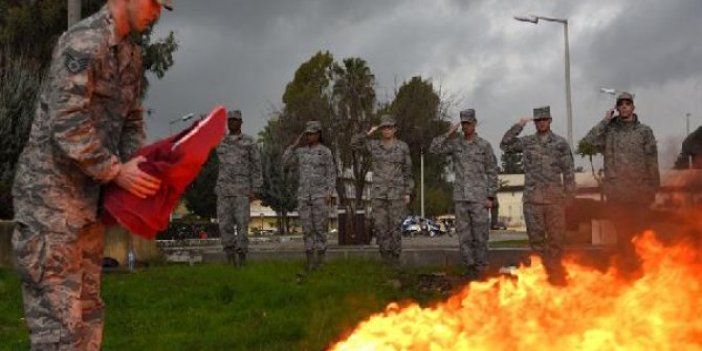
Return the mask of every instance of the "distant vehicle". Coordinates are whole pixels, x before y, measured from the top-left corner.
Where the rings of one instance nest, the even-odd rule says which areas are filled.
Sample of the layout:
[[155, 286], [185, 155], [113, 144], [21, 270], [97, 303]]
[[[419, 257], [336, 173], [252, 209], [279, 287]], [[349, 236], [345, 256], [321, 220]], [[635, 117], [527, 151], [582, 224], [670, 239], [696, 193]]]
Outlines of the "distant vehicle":
[[491, 225], [491, 230], [507, 230], [507, 227], [505, 223], [501, 221], [499, 221]]
[[424, 235], [432, 237], [445, 234], [447, 233], [446, 229], [436, 222], [435, 221], [419, 217], [420, 216], [408, 216], [403, 220], [402, 227], [402, 232], [403, 236], [408, 237], [413, 237], [417, 235]]

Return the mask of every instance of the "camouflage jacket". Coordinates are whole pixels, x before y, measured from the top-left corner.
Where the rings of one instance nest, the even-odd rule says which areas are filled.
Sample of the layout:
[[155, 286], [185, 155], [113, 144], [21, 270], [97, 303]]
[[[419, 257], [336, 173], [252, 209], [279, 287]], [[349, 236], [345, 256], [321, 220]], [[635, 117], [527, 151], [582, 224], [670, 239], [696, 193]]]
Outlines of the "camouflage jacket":
[[263, 183], [260, 153], [257, 145], [254, 139], [250, 136], [243, 134], [237, 135], [226, 135], [215, 151], [219, 161], [219, 171], [215, 190], [218, 196], [245, 196], [251, 193], [259, 194]]
[[428, 152], [435, 154], [447, 154], [451, 156], [455, 175], [453, 197], [454, 201], [485, 202], [487, 198], [495, 198], [498, 188], [498, 171], [497, 162], [492, 147], [488, 141], [476, 135], [470, 142], [463, 137], [454, 136], [449, 138], [447, 134], [442, 134], [433, 139]]
[[525, 175], [524, 194], [523, 201], [527, 203], [542, 204], [558, 204], [571, 199], [575, 196], [576, 188], [573, 157], [569, 144], [565, 139], [551, 132], [543, 139], [536, 134], [526, 136], [519, 138], [518, 136], [523, 129], [522, 125], [516, 124], [507, 131], [502, 140], [500, 146], [503, 151], [508, 153], [517, 152], [522, 152]]
[[608, 201], [614, 201], [628, 203], [651, 204], [660, 185], [660, 178], [658, 164], [657, 144], [651, 128], [639, 122], [635, 115], [635, 121], [628, 123], [616, 118], [608, 122], [604, 120], [591, 129], [583, 140], [594, 146], [596, 150], [604, 155], [604, 180], [603, 189]]
[[73, 26], [58, 39], [46, 80], [42, 88], [28, 141], [18, 161], [13, 190], [16, 220], [23, 223], [39, 225], [54, 231], [62, 231], [66, 226], [79, 227], [96, 220], [100, 186], [112, 180], [119, 172], [122, 162], [127, 160], [143, 143], [144, 135], [141, 100], [141, 80], [143, 71], [140, 48], [127, 37], [118, 42], [114, 36], [115, 25], [107, 6]]
[[384, 146], [380, 140], [370, 140], [365, 132], [353, 136], [351, 142], [351, 147], [358, 151], [366, 151], [371, 155], [372, 165], [372, 178], [371, 197], [377, 199], [387, 199], [396, 200], [412, 194], [414, 190], [414, 181], [412, 175], [412, 164], [408, 145], [404, 142], [396, 139], [392, 145], [388, 147]]
[[288, 147], [285, 151], [282, 158], [283, 162], [286, 167], [292, 167], [297, 166], [299, 175], [298, 196], [299, 199], [308, 199], [323, 198], [334, 194], [336, 185], [336, 167], [330, 150], [322, 144], [318, 144], [313, 146], [295, 147]]

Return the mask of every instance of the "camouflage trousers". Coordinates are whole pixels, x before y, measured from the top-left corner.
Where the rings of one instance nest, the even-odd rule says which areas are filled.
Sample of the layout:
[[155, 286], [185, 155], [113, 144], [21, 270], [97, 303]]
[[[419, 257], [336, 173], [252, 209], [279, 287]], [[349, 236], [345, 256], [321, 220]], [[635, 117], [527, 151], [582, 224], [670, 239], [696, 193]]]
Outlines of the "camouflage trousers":
[[456, 229], [459, 240], [459, 249], [463, 263], [466, 268], [484, 271], [488, 264], [488, 245], [490, 221], [489, 216], [489, 210], [485, 207], [485, 203], [459, 201], [455, 201], [456, 225]]
[[551, 277], [553, 273], [562, 274], [562, 269], [561, 260], [566, 227], [565, 226], [565, 206], [562, 204], [542, 204], [524, 203], [524, 215], [527, 228], [527, 232], [531, 248], [541, 256], [545, 268]]
[[373, 224], [377, 242], [382, 259], [399, 259], [401, 252], [401, 229], [402, 223], [406, 215], [406, 206], [403, 199], [379, 199], [375, 198], [371, 200]]
[[104, 236], [104, 226], [96, 221], [72, 232], [51, 232], [32, 227], [22, 223], [17, 223], [12, 239], [16, 268], [20, 276], [25, 313], [32, 350], [101, 350], [104, 315], [104, 307], [100, 294]]
[[305, 250], [309, 252], [317, 251], [323, 253], [327, 250], [327, 240], [329, 216], [329, 206], [324, 198], [298, 198], [298, 212], [300, 221], [304, 235]]
[[248, 253], [248, 233], [250, 217], [250, 202], [248, 196], [227, 196], [217, 198], [217, 214], [220, 232], [221, 242], [225, 252], [229, 254], [240, 253]]
[[640, 268], [641, 260], [637, 253], [634, 245], [632, 241], [636, 236], [642, 234], [647, 228], [649, 211], [648, 206], [636, 203], [619, 203], [611, 201], [607, 203], [608, 217], [615, 226], [617, 234], [617, 255], [614, 260], [615, 264], [619, 270], [627, 273], [632, 272]]

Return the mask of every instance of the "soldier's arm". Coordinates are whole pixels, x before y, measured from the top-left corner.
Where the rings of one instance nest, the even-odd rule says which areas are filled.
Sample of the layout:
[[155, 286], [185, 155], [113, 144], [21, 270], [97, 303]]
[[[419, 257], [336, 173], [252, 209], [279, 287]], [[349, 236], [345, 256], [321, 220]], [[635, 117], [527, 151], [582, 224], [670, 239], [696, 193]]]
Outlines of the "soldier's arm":
[[449, 141], [449, 135], [446, 133], [433, 138], [429, 148], [429, 152], [433, 154], [447, 154], [451, 152], [451, 149]]
[[524, 127], [521, 123], [517, 123], [510, 128], [505, 134], [502, 139], [500, 145], [501, 150], [507, 153], [523, 152], [523, 148], [522, 141], [518, 136], [522, 131]]
[[644, 148], [646, 160], [647, 176], [649, 183], [652, 188], [657, 190], [660, 186], [660, 177], [658, 163], [658, 156], [657, 145], [655, 137], [651, 129], [647, 129], [644, 139]]
[[603, 152], [605, 147], [605, 139], [607, 131], [607, 127], [610, 123], [610, 119], [605, 118], [591, 129], [582, 140], [587, 143], [592, 145], [597, 152]]
[[356, 151], [363, 151], [370, 152], [370, 144], [367, 133], [363, 132], [362, 132], [352, 136], [350, 144], [351, 148]]
[[66, 43], [61, 40], [52, 60], [51, 72], [53, 76], [50, 82], [56, 86], [49, 87], [49, 113], [52, 141], [61, 153], [73, 160], [82, 171], [98, 182], [107, 183], [117, 176], [121, 168], [120, 160], [102, 144], [89, 109], [95, 83], [95, 77], [97, 73], [96, 63], [99, 59], [95, 53], [99, 51], [97, 42], [84, 44], [95, 46], [94, 50], [77, 50], [72, 48], [70, 42]]
[[486, 143], [486, 149], [484, 154], [485, 160], [484, 159], [487, 177], [488, 193], [488, 197], [495, 199], [497, 193], [499, 185], [498, 178], [498, 167], [497, 160], [492, 147], [490, 143]]
[[561, 169], [563, 180], [564, 191], [567, 199], [571, 199], [575, 197], [577, 188], [575, 180], [574, 163], [573, 155], [570, 147], [567, 141], [563, 140], [559, 146], [560, 150], [561, 162], [560, 162], [562, 169]]
[[292, 146], [287, 147], [282, 156], [283, 166], [287, 168], [289, 168], [293, 167], [296, 163], [297, 159], [294, 145], [290, 145]]
[[[125, 121], [120, 139], [120, 155], [123, 162], [127, 160], [143, 145], [145, 138], [143, 114], [143, 109], [140, 97], [136, 97], [134, 102], [128, 112]], [[137, 92], [141, 93], [141, 76], [143, 71], [141, 59], [141, 54], [139, 48], [135, 45], [136, 49], [134, 61], [136, 78]]]
[[404, 143], [403, 151], [404, 161], [402, 165], [402, 170], [405, 181], [406, 187], [405, 191], [405, 195], [411, 196], [414, 191], [414, 181], [412, 173], [412, 162], [411, 157], [408, 146]]
[[250, 150], [251, 172], [251, 187], [252, 191], [256, 194], [260, 194], [263, 183], [262, 170], [262, 166], [260, 150], [257, 144], [253, 143]]
[[330, 197], [334, 193], [336, 185], [336, 181], [337, 177], [335, 164], [334, 159], [330, 151], [326, 152], [326, 161], [325, 163], [326, 167], [327, 193]]

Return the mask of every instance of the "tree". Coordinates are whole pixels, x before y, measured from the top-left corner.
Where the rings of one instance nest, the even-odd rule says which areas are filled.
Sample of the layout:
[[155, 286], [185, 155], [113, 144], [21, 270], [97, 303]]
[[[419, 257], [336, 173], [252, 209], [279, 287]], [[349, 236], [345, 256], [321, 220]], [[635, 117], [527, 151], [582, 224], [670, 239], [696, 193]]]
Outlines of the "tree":
[[288, 213], [294, 211], [297, 206], [296, 194], [297, 186], [297, 179], [293, 172], [286, 172], [282, 165], [283, 144], [281, 141], [280, 135], [284, 133], [284, 128], [281, 128], [281, 118], [270, 119], [264, 128], [259, 134], [259, 143], [262, 145], [261, 156], [263, 179], [263, 186], [259, 195], [263, 205], [270, 207], [275, 211], [278, 217], [278, 227], [280, 230], [280, 234], [287, 234], [290, 228], [289, 223]]
[[591, 172], [594, 179], [598, 185], [598, 187], [600, 190], [600, 198], [601, 202], [604, 198], [604, 195], [602, 187], [604, 177], [602, 172], [596, 172], [594, 167], [593, 156], [597, 155], [599, 152], [596, 147], [585, 139], [581, 139], [578, 143], [576, 153], [581, 157], [587, 157], [591, 166]]
[[[0, 0], [0, 88], [0, 143], [0, 200], [10, 203], [7, 199], [11, 199], [9, 192], [12, 186], [12, 178], [16, 161], [27, 139], [34, 113], [35, 103], [42, 77], [51, 61], [52, 50], [58, 38], [67, 28], [67, 2], [62, 0], [25, 1], [17, 0]], [[142, 93], [146, 93], [148, 85], [147, 72], [152, 72], [160, 79], [165, 73], [174, 63], [172, 55], [177, 49], [178, 45], [172, 32], [165, 38], [154, 41], [150, 38], [153, 30], [149, 29], [138, 38], [142, 48], [142, 57], [145, 69], [142, 78], [144, 82]], [[83, 13], [92, 14], [104, 5], [104, 0], [83, 0]], [[0, 218], [12, 216], [7, 213], [0, 213]]]
[[506, 152], [501, 155], [501, 163], [502, 165], [501, 170], [503, 174], [524, 174], [523, 161], [523, 154], [520, 152], [508, 153]]
[[332, 138], [340, 176], [347, 168], [352, 170], [355, 192], [355, 204], [345, 204], [345, 190], [343, 179], [339, 179], [337, 186], [341, 205], [353, 205], [350, 213], [355, 212], [355, 208], [361, 208], [363, 191], [366, 185], [366, 176], [371, 166], [370, 157], [362, 152], [357, 152], [349, 147], [353, 135], [367, 129], [376, 118], [373, 112], [376, 105], [375, 78], [365, 60], [358, 58], [345, 58], [343, 62], [343, 66], [336, 63], [333, 66], [333, 94], [335, 113], [332, 117], [333, 121]]
[[[393, 101], [385, 108], [396, 117], [398, 138], [406, 142], [410, 149], [415, 180], [415, 185], [418, 189], [420, 185], [420, 155], [426, 152], [434, 136], [438, 135], [447, 131], [450, 125], [442, 111], [442, 102], [440, 96], [430, 81], [417, 76], [400, 86]], [[446, 192], [450, 191], [443, 176], [448, 164], [447, 158], [425, 155], [425, 195], [429, 189]], [[419, 212], [421, 205], [418, 201], [414, 201], [411, 207], [415, 212]], [[439, 212], [439, 209], [428, 208], [428, 212]]]
[[188, 210], [203, 218], [209, 219], [217, 217], [217, 197], [214, 191], [218, 175], [219, 163], [215, 151], [212, 151], [197, 177], [187, 188], [183, 197]]

